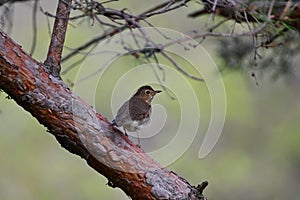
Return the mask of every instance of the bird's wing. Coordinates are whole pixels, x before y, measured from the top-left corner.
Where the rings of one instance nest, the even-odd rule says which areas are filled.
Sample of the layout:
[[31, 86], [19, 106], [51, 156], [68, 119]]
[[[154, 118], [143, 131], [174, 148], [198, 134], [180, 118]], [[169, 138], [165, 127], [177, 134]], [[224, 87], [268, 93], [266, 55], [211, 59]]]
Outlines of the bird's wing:
[[129, 108], [129, 100], [127, 100], [119, 109], [117, 112], [117, 114], [115, 118], [115, 122], [118, 127], [122, 126], [129, 121], [130, 121]]
[[144, 118], [149, 118], [151, 113], [151, 105], [150, 105], [144, 101], [139, 100], [141, 99], [135, 98], [131, 98], [129, 102], [129, 108], [131, 119], [134, 120], [140, 121], [146, 119]]

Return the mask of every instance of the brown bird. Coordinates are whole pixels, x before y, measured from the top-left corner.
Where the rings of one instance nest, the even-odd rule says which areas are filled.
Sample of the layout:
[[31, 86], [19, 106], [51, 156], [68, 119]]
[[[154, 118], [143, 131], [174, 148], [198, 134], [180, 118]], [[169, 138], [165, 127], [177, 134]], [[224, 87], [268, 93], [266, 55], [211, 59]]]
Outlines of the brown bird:
[[[138, 130], [142, 127], [150, 122], [151, 110], [152, 110], [151, 105], [152, 100], [153, 98], [156, 94], [162, 92], [159, 90], [155, 90], [151, 87], [147, 85], [140, 87], [135, 94], [120, 107], [115, 118], [112, 122], [111, 126], [123, 127], [126, 135], [128, 135], [127, 134], [126, 130], [131, 132], [135, 132], [138, 134]], [[140, 143], [140, 140], [138, 136], [138, 143]]]

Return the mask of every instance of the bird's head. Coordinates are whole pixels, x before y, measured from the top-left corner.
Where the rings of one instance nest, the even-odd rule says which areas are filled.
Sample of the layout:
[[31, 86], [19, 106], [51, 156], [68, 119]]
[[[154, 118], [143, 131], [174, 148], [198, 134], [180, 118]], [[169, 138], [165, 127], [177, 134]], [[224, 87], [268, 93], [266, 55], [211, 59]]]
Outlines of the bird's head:
[[140, 87], [134, 95], [133, 97], [141, 98], [146, 101], [146, 102], [150, 104], [153, 98], [156, 94], [162, 92], [159, 90], [155, 90], [151, 87], [149, 85], [145, 85], [145, 86]]

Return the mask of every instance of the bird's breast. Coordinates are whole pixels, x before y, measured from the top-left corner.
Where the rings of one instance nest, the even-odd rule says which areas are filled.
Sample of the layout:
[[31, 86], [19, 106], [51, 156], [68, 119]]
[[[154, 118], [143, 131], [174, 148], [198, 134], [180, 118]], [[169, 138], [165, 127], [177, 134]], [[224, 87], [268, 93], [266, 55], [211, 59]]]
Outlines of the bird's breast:
[[143, 118], [142, 120], [132, 120], [132, 121], [125, 124], [124, 123], [124, 128], [129, 131], [131, 132], [135, 132], [139, 130], [141, 128], [147, 125], [151, 121], [150, 118], [151, 117], [145, 117], [147, 118]]

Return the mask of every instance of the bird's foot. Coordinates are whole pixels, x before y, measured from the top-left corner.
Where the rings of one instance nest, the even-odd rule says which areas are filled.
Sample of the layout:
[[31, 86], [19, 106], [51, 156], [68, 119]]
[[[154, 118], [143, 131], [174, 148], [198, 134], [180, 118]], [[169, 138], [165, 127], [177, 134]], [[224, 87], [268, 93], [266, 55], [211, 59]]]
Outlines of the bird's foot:
[[117, 126], [117, 125], [114, 119], [109, 126]]
[[128, 135], [125, 128], [123, 126], [123, 129], [126, 137], [127, 136], [128, 138]]

